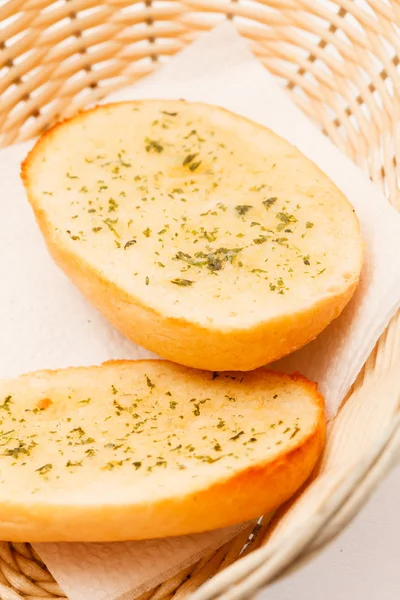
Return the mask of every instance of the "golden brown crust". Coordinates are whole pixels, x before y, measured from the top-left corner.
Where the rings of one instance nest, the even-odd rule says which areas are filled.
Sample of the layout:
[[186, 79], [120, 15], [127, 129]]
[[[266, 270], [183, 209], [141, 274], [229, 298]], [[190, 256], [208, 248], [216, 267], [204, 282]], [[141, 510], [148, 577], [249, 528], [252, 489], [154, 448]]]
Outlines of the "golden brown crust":
[[[324, 401], [315, 384], [309, 381], [299, 374], [288, 375], [272, 373], [264, 368], [251, 374], [252, 382], [269, 375], [282, 380], [282, 386], [290, 379], [300, 385], [311, 406], [317, 406], [317, 412], [312, 429], [301, 437], [295, 446], [288, 451], [283, 450], [276, 458], [243, 469], [232, 476], [226, 470], [218, 482], [182, 495], [177, 491], [174, 496], [140, 504], [124, 503], [123, 497], [116, 503], [101, 502], [98, 497], [89, 499], [84, 503], [47, 503], [27, 494], [21, 494], [22, 501], [17, 498], [11, 502], [0, 501], [1, 518], [0, 527], [0, 539], [19, 541], [117, 541], [179, 535], [210, 530], [249, 520], [275, 509], [293, 495], [309, 477], [323, 449], [325, 434]], [[112, 361], [103, 367], [97, 367], [96, 380], [100, 380], [102, 368], [135, 365], [136, 361]], [[190, 372], [178, 365], [162, 362], [166, 369], [171, 369], [171, 374], [182, 374], [190, 378]], [[87, 371], [93, 368], [70, 369], [72, 385], [74, 373]], [[56, 376], [59, 371], [48, 371], [36, 375], [52, 374]], [[137, 361], [137, 363], [150, 365], [151, 361]], [[35, 373], [23, 378], [35, 378]]]
[[361, 241], [358, 275], [332, 292], [325, 294], [317, 301], [292, 313], [262, 321], [250, 327], [218, 328], [218, 323], [205, 327], [191, 320], [172, 317], [143, 303], [138, 297], [128, 293], [114, 282], [109, 280], [88, 262], [75, 254], [57, 237], [39, 201], [32, 192], [30, 173], [36, 159], [59, 128], [72, 121], [78, 120], [88, 112], [102, 110], [105, 106], [99, 106], [55, 125], [42, 136], [22, 164], [21, 175], [38, 223], [53, 259], [97, 309], [121, 332], [136, 343], [169, 360], [200, 369], [219, 370], [251, 370], [291, 353], [311, 341], [333, 320], [338, 317], [352, 296], [358, 284], [362, 263]]
[[23, 543], [28, 538], [31, 542], [62, 541], [124, 541], [132, 539], [147, 539], [182, 535], [212, 530], [255, 519], [277, 508], [292, 496], [310, 476], [323, 448], [325, 439], [325, 426], [322, 421], [316, 427], [314, 434], [303, 444], [275, 464], [250, 468], [233, 478], [192, 495], [141, 506], [118, 505], [74, 506], [21, 505], [0, 503], [2, 518], [0, 525], [0, 539]]

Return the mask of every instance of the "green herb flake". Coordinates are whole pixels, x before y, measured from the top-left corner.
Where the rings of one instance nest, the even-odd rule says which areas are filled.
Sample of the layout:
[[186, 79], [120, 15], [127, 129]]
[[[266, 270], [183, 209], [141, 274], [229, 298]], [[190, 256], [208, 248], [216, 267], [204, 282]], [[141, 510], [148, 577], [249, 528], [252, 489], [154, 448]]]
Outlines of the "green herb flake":
[[286, 243], [288, 240], [288, 238], [284, 237], [279, 237], [273, 240], [280, 245], [286, 245]]
[[115, 223], [116, 225], [118, 221], [118, 219], [116, 219], [112, 220], [111, 218], [107, 218], [103, 220], [103, 223], [107, 225], [107, 227], [118, 237], [116, 238], [120, 238], [120, 236], [114, 227]]
[[246, 214], [253, 206], [251, 205], [237, 205], [236, 207], [235, 205], [235, 209], [237, 213], [237, 214], [241, 216]]
[[[37, 443], [33, 441], [28, 445], [24, 442], [20, 441], [18, 446], [14, 448], [7, 448], [4, 454], [6, 456], [11, 456], [14, 458], [18, 458], [21, 456], [19, 455], [29, 456], [32, 449], [36, 446], [37, 446]], [[7, 433], [11, 433], [13, 432], [9, 432]]]
[[171, 280], [171, 283], [183, 287], [188, 287], [192, 286], [194, 282], [192, 280], [176, 278], [176, 279]]
[[146, 151], [149, 152], [161, 153], [164, 149], [164, 147], [159, 143], [161, 142], [154, 140], [149, 139], [151, 138], [146, 137], [145, 139], [146, 147]]
[[132, 239], [128, 241], [127, 241], [124, 246], [124, 248], [125, 250], [134, 245], [138, 242], [137, 241], [136, 239]]
[[199, 153], [195, 153], [191, 154], [188, 154], [184, 159], [182, 165], [185, 166], [191, 163], [198, 154]]
[[190, 171], [194, 171], [200, 166], [202, 161], [195, 161], [197, 162], [192, 162], [189, 166]]
[[262, 235], [261, 235], [257, 238], [253, 239], [253, 242], [257, 245], [263, 244], [263, 243], [267, 242], [270, 236]]
[[37, 469], [36, 470], [40, 475], [44, 475], [48, 473], [48, 472], [52, 470], [53, 466], [52, 464], [48, 463]]
[[277, 201], [277, 197], [271, 197], [267, 199], [266, 199], [262, 202], [264, 206], [267, 210]]
[[289, 223], [293, 223], [297, 222], [297, 218], [293, 215], [288, 214], [285, 212], [280, 212], [276, 214], [276, 218], [280, 220], [282, 222], [278, 224], [277, 229], [278, 231], [282, 231]]
[[8, 395], [4, 400], [2, 404], [0, 405], [0, 409], [2, 409], [9, 413], [10, 413], [10, 405], [12, 402], [12, 396], [10, 395]]
[[307, 221], [306, 224], [306, 228], [309, 229], [314, 227], [314, 223], [313, 223], [309, 221]]
[[91, 398], [87, 398], [87, 399], [82, 400], [77, 403], [80, 404], [86, 404], [86, 405], [90, 403], [91, 402]]
[[114, 461], [116, 460], [106, 463], [102, 468], [101, 466], [101, 470], [112, 470], [117, 467], [122, 466], [123, 462], [122, 460], [120, 461]]
[[145, 237], [148, 238], [150, 237], [151, 233], [151, 229], [148, 227], [142, 232]]
[[146, 381], [147, 386], [151, 389], [154, 389], [156, 386], [155, 385], [150, 379], [147, 374], [145, 375]]
[[234, 397], [232, 397], [226, 394], [225, 397], [229, 402], [236, 402], [236, 398]]
[[240, 431], [240, 432], [233, 436], [234, 437], [228, 438], [232, 441], [237, 441], [243, 434], [244, 436], [244, 431]]
[[109, 212], [115, 212], [118, 207], [119, 206], [117, 202], [112, 198], [111, 197], [108, 201], [109, 206], [108, 211]]
[[296, 425], [294, 430], [289, 439], [291, 439], [295, 437], [300, 430], [300, 428]]
[[85, 431], [81, 428], [83, 427], [78, 427], [71, 430], [70, 433], [77, 433], [81, 438], [85, 433]]
[[243, 248], [234, 248], [230, 249], [221, 247], [212, 252], [207, 253], [201, 252], [195, 253], [194, 257], [179, 250], [175, 256], [175, 260], [181, 260], [190, 265], [200, 267], [206, 266], [211, 272], [220, 271], [226, 263], [232, 264], [233, 260], [242, 249]]

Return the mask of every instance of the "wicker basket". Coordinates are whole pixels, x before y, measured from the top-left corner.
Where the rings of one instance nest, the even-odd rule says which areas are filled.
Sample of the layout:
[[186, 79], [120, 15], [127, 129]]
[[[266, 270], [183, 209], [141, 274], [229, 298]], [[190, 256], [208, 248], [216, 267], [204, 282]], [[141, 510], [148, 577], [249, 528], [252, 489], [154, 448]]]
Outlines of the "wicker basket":
[[[207, 29], [227, 18], [231, 20], [266, 67], [282, 81], [295, 101], [352, 160], [361, 166], [384, 191], [393, 205], [400, 209], [400, 119], [400, 5], [397, 0], [187, 0], [4, 0], [0, 6], [0, 145], [4, 146], [36, 136], [59, 118], [68, 116], [111, 92], [148, 74]], [[400, 386], [396, 381], [396, 369], [400, 356], [400, 318], [397, 314], [375, 348], [346, 403], [331, 427], [327, 451], [319, 473], [325, 474], [334, 453], [336, 459], [355, 419], [370, 423], [376, 389], [385, 399], [386, 413], [374, 418], [375, 439], [353, 470], [327, 480], [305, 526], [296, 528], [295, 543], [291, 529], [293, 522], [276, 517], [271, 525], [265, 522], [254, 530], [248, 530], [213, 554], [145, 595], [141, 599], [182, 598], [196, 590], [195, 598], [247, 598], [295, 559], [318, 548], [345, 525], [396, 458], [400, 446], [399, 421], [396, 416]], [[30, 545], [0, 542], [0, 599], [13, 600], [65, 597]], [[298, 510], [307, 511], [307, 496]], [[203, 586], [204, 582], [218, 572], [217, 576]]]

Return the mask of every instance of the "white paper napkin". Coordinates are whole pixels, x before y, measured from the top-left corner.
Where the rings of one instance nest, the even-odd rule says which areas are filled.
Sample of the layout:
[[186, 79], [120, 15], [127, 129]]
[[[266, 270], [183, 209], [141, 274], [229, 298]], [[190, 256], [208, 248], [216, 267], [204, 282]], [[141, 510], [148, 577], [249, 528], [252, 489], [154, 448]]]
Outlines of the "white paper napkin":
[[[307, 347], [280, 362], [280, 366], [291, 370], [297, 369], [317, 381], [327, 400], [327, 414], [332, 417], [381, 333], [400, 304], [400, 270], [397, 265], [400, 248], [400, 217], [368, 179], [307, 120], [248, 50], [231, 25], [225, 24], [208, 34], [169, 62], [162, 70], [133, 87], [113, 96], [113, 100], [151, 97], [182, 98], [218, 104], [268, 126], [297, 146], [334, 180], [353, 204], [360, 220], [366, 249], [362, 281], [355, 296], [340, 318]], [[0, 186], [2, 199], [0, 205], [0, 280], [3, 284], [0, 299], [1, 358], [0, 377], [7, 377], [37, 369], [96, 363], [112, 358], [138, 358], [152, 355], [122, 337], [87, 302], [49, 259], [19, 179], [19, 165], [31, 143], [0, 151]], [[225, 534], [216, 533], [161, 541], [109, 544], [35, 544], [36, 548], [71, 600], [115, 600], [123, 595], [150, 587], [182, 564], [182, 556], [188, 554], [193, 560], [209, 549], [210, 539], [215, 546], [226, 540]]]
[[108, 543], [69, 543], [34, 544], [35, 549], [51, 571], [70, 600], [132, 600], [142, 593], [182, 571], [203, 557], [213, 552], [244, 529], [247, 525], [237, 526], [200, 534], [154, 540]]

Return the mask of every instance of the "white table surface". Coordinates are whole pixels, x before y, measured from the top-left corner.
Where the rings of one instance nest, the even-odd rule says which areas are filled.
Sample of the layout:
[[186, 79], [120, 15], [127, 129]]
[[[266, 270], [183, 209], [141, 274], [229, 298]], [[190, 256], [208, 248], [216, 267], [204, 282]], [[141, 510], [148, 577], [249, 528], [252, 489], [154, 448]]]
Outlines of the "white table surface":
[[400, 600], [400, 465], [386, 479], [354, 520], [329, 546], [300, 569], [283, 577], [258, 594], [257, 600]]

